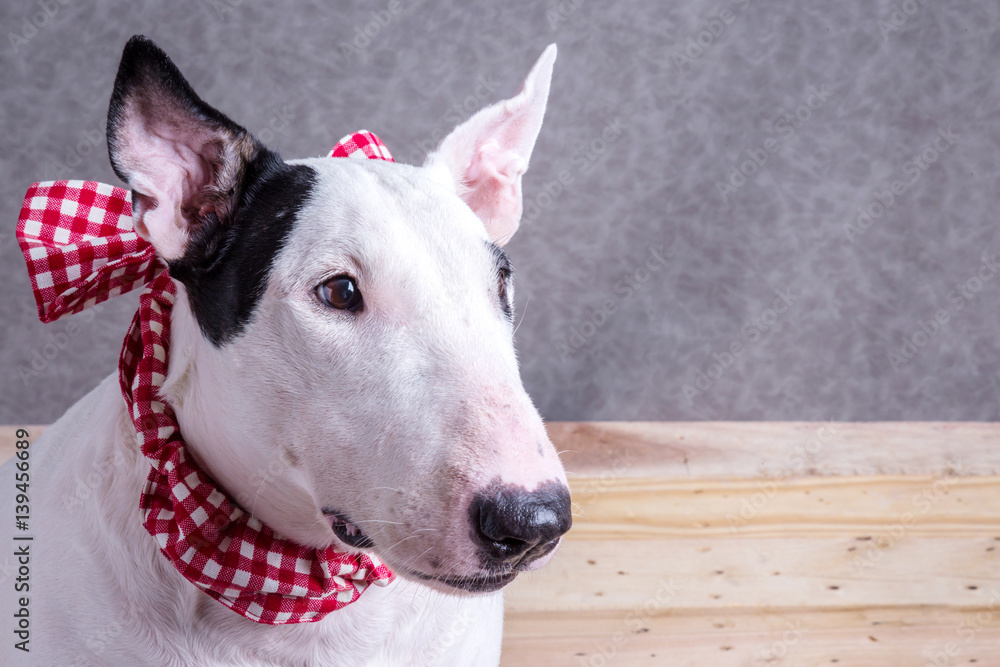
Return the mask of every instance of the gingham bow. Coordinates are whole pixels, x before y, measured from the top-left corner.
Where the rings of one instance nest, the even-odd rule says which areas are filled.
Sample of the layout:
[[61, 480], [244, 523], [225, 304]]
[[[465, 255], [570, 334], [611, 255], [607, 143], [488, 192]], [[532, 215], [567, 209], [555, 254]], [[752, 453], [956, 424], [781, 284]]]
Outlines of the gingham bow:
[[[316, 621], [358, 599], [369, 584], [387, 585], [394, 575], [374, 554], [344, 554], [332, 548], [314, 549], [287, 540], [237, 506], [188, 455], [172, 408], [159, 397], [159, 389], [166, 377], [169, 354], [170, 313], [177, 289], [151, 245], [136, 234], [131, 221], [131, 192], [98, 182], [64, 181], [32, 184], [26, 195], [17, 228], [17, 236], [28, 267], [41, 321], [50, 322], [146, 284], [135, 318], [123, 344], [119, 365], [120, 385], [137, 433], [137, 442], [152, 466], [139, 502], [144, 526], [157, 542], [161, 552], [183, 576], [224, 605], [251, 620], [273, 625]], [[394, 160], [376, 135], [363, 131], [344, 137], [328, 156]]]

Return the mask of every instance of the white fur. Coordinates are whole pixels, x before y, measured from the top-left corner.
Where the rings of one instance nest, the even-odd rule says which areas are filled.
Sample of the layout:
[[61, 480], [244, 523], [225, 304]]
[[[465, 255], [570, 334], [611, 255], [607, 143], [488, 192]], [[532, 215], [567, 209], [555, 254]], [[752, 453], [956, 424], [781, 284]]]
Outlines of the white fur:
[[[421, 168], [379, 162], [321, 158], [303, 161], [320, 174], [318, 187], [272, 269], [265, 294], [243, 334], [219, 348], [203, 338], [181, 287], [172, 318], [171, 357], [164, 392], [174, 409], [191, 453], [238, 502], [281, 533], [306, 545], [340, 544], [320, 508], [340, 508], [376, 542], [376, 552], [401, 576], [387, 588], [370, 587], [358, 601], [317, 623], [271, 627], [245, 620], [188, 584], [161, 555], [142, 525], [137, 501], [150, 465], [139, 453], [114, 374], [74, 406], [31, 447], [31, 631], [30, 654], [15, 650], [8, 630], [0, 650], [3, 665], [489, 665], [499, 663], [503, 608], [501, 592], [475, 596], [420, 582], [413, 573], [467, 577], [482, 573], [470, 535], [468, 503], [472, 495], [496, 478], [532, 489], [552, 479], [565, 484], [563, 468], [519, 377], [510, 324], [500, 312], [488, 240], [505, 241], [517, 224], [510, 221], [512, 199], [520, 216], [520, 180], [541, 122], [555, 50], [550, 46], [526, 82], [521, 95], [471, 119]], [[315, 298], [314, 287], [339, 272], [356, 276], [367, 307], [358, 315], [328, 309]], [[490, 164], [504, 200], [484, 214], [481, 197], [449, 165]], [[11, 461], [0, 470], [0, 543], [11, 546], [15, 470]], [[0, 612], [9, 624], [17, 599], [11, 576], [2, 584]], [[149, 192], [168, 192], [170, 185], [151, 184]]]

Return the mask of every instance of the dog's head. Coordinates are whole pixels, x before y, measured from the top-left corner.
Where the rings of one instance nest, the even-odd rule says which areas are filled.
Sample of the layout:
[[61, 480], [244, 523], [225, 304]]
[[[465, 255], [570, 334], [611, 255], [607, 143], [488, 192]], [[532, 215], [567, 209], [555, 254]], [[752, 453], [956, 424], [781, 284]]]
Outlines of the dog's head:
[[543, 53], [516, 96], [482, 110], [447, 136], [420, 168], [375, 160], [317, 158], [286, 162], [196, 95], [167, 56], [149, 40], [135, 36], [125, 48], [109, 109], [108, 144], [114, 171], [133, 188], [134, 225], [168, 264], [181, 289], [173, 319], [170, 373], [164, 388], [194, 456], [239, 503], [281, 534], [311, 546], [337, 545], [344, 550], [372, 549], [399, 573], [445, 590], [490, 591], [545, 562], [571, 524], [569, 493], [560, 460], [520, 380], [513, 344], [511, 265], [502, 247], [516, 230], [522, 209], [521, 183], [545, 110], [555, 52], [553, 45]]

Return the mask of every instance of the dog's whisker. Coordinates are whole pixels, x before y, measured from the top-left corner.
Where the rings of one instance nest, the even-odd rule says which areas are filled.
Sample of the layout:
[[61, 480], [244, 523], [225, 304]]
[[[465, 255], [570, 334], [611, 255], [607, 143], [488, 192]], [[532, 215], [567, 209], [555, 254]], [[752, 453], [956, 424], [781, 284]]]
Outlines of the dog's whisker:
[[521, 319], [515, 327], [512, 335], [516, 335], [517, 332], [521, 324], [524, 321], [529, 303], [530, 303], [530, 298], [531, 294], [529, 293], [525, 301], [525, 304], [522, 310]]
[[419, 554], [409, 557], [402, 562], [406, 565], [408, 570], [410, 565], [421, 558], [427, 553], [433, 549], [433, 546], [429, 546], [423, 551]]
[[411, 535], [401, 539], [385, 548], [388, 549], [393, 549], [397, 547], [404, 542], [408, 540], [413, 539], [420, 536], [415, 535]]
[[[415, 570], [412, 565], [426, 554], [434, 548], [431, 546], [426, 549], [419, 554], [404, 559], [397, 567], [409, 571]], [[392, 545], [394, 546], [389, 548], [395, 547], [396, 545]], [[398, 544], [402, 542], [402, 541], [402, 539]]]
[[404, 525], [404, 522], [376, 519], [370, 519], [366, 520], [353, 520], [350, 522], [356, 525], [371, 523], [379, 523], [395, 525]]
[[319, 519], [315, 521], [310, 525], [310, 529], [317, 525], [317, 524], [321, 525], [325, 524], [329, 525], [327, 520], [325, 518], [323, 519]]
[[249, 512], [252, 517], [254, 514], [254, 510], [256, 505], [257, 499], [271, 471], [267, 471], [261, 481], [256, 492]]
[[502, 246], [506, 244], [513, 236], [515, 230], [508, 233], [496, 240], [497, 245]]

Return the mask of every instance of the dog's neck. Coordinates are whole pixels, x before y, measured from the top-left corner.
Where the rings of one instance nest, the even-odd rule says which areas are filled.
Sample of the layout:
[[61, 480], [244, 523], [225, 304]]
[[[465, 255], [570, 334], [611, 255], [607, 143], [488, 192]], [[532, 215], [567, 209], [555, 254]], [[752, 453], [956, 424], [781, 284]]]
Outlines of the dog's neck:
[[[217, 347], [205, 337], [191, 308], [183, 285], [177, 283], [177, 298], [172, 311], [168, 375], [162, 389], [163, 395], [174, 411], [188, 451], [231, 499], [265, 523], [274, 526], [273, 516], [301, 516], [301, 528], [309, 527], [315, 540], [307, 546], [324, 547], [332, 535], [316, 528], [316, 522], [325, 523], [305, 476], [295, 467], [270, 459], [284, 451], [267, 440], [281, 438], [280, 432], [266, 430], [273, 427], [261, 412], [265, 406], [247, 404], [246, 394], [239, 385], [246, 381], [233, 370], [242, 364], [238, 351], [229, 346]], [[314, 513], [302, 512], [302, 508], [314, 508]], [[284, 529], [290, 528], [285, 517]], [[267, 502], [257, 502], [266, 496]]]
[[[227, 472], [218, 465], [218, 457], [234, 457], [236, 435], [226, 426], [230, 423], [226, 409], [224, 393], [226, 388], [220, 352], [203, 336], [189, 303], [187, 293], [183, 285], [175, 281], [177, 288], [176, 300], [170, 316], [170, 329], [168, 375], [161, 389], [163, 397], [174, 411], [187, 449], [216, 480], [225, 486], [225, 480], [219, 477]], [[207, 395], [206, 387], [216, 387], [215, 395]]]

